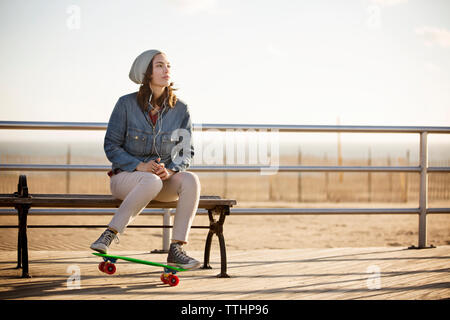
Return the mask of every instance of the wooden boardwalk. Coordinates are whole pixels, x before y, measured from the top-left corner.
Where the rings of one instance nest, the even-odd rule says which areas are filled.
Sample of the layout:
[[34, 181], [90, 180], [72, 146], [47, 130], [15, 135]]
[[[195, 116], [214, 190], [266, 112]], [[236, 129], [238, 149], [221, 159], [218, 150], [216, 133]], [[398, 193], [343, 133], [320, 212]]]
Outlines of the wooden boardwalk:
[[[33, 278], [25, 279], [20, 278], [20, 270], [15, 269], [16, 251], [0, 251], [0, 299], [155, 299], [160, 300], [171, 299], [184, 300], [229, 299], [233, 300], [248, 299], [292, 300], [315, 299], [450, 299], [450, 246], [441, 246], [433, 249], [409, 250], [402, 247], [382, 247], [276, 250], [228, 251], [228, 272], [231, 278], [215, 278], [220, 268], [218, 256], [212, 253], [211, 262], [212, 270], [197, 270], [180, 273], [180, 284], [176, 287], [170, 287], [161, 283], [159, 279], [162, 269], [118, 260], [116, 274], [109, 276], [97, 270], [99, 259], [88, 252], [52, 251], [30, 251], [30, 272]], [[166, 255], [122, 251], [113, 253], [149, 260], [163, 262]], [[72, 269], [80, 274], [79, 289], [76, 282], [68, 282]], [[202, 257], [202, 252], [188, 252], [195, 257]]]

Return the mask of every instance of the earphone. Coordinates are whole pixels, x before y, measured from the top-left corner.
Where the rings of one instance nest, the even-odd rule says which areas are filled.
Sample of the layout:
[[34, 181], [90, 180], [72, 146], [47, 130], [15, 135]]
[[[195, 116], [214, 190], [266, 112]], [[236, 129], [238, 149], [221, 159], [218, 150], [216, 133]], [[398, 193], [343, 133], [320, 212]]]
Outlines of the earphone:
[[[159, 158], [161, 158], [161, 156], [158, 151], [156, 145], [156, 140], [157, 136], [161, 133], [162, 127], [162, 117], [164, 116], [163, 113], [166, 107], [165, 102], [166, 101], [164, 101], [162, 110], [158, 110], [157, 113], [158, 113], [157, 124], [159, 120], [159, 127], [158, 131], [154, 137], [153, 140], [153, 145], [155, 146], [155, 150]], [[152, 106], [150, 102], [152, 95], [151, 95], [149, 99], [149, 104], [153, 110], [154, 109], [156, 108]]]

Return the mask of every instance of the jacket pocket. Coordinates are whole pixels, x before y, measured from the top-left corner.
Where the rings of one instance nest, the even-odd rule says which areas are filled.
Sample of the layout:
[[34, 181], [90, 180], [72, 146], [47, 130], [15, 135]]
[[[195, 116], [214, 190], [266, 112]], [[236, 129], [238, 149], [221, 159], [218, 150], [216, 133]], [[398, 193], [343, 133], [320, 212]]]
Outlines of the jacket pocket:
[[161, 138], [161, 147], [162, 153], [165, 155], [169, 155], [169, 157], [172, 153], [173, 149], [177, 143], [176, 139], [172, 141], [171, 138], [171, 133], [164, 133]]
[[144, 132], [134, 129], [129, 129], [127, 132], [125, 145], [124, 147], [126, 151], [132, 155], [139, 156], [140, 156], [144, 155], [146, 147], [148, 137], [147, 136]]

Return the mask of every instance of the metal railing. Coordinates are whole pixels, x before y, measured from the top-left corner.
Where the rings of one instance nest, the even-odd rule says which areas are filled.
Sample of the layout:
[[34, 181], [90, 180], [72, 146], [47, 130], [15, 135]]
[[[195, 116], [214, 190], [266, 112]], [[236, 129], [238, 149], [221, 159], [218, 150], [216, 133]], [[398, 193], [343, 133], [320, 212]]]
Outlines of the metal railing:
[[[319, 214], [419, 214], [418, 248], [427, 248], [427, 214], [450, 214], [450, 208], [428, 208], [428, 173], [450, 173], [450, 167], [428, 167], [428, 134], [450, 134], [450, 127], [384, 126], [355, 126], [311, 125], [274, 125], [252, 124], [193, 124], [193, 130], [200, 131], [214, 129], [219, 131], [234, 130], [266, 130], [280, 132], [357, 133], [411, 133], [420, 135], [419, 166], [278, 166], [276, 171], [283, 172], [415, 172], [420, 174], [419, 206], [415, 208], [363, 208], [353, 209], [331, 208], [318, 209], [314, 208], [237, 208], [231, 209], [232, 214], [248, 215], [257, 214], [310, 214], [314, 215]], [[107, 123], [54, 122], [38, 122], [0, 121], [0, 129], [53, 130], [106, 130]], [[7, 171], [102, 171], [109, 170], [110, 166], [96, 165], [62, 165], [22, 164], [0, 164], [0, 170]], [[267, 166], [228, 166], [191, 166], [189, 171], [206, 172], [261, 172], [261, 170], [272, 168]], [[89, 214], [106, 214], [100, 209], [90, 209], [86, 211], [77, 209], [70, 212]], [[68, 214], [68, 210], [60, 210], [60, 214]]]

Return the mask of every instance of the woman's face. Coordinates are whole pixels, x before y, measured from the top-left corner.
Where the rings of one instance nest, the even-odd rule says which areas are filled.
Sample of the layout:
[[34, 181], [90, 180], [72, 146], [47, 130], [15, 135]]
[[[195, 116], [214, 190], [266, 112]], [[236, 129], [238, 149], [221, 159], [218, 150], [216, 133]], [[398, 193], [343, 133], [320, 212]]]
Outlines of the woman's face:
[[156, 55], [153, 60], [153, 70], [150, 84], [153, 86], [165, 87], [169, 86], [170, 82], [170, 64], [165, 54], [161, 52], [161, 54]]

